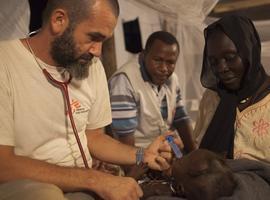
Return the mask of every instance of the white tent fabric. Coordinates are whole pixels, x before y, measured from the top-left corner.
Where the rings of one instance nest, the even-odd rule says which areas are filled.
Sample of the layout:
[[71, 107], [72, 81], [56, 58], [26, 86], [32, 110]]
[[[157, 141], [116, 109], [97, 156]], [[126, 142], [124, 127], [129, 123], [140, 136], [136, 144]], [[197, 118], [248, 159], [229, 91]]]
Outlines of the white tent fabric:
[[259, 33], [261, 41], [262, 41], [262, 54], [261, 52], [262, 63], [267, 73], [270, 75], [270, 20], [264, 20], [262, 21], [256, 21], [254, 22], [255, 26]]
[[263, 42], [266, 41], [270, 41], [270, 20], [263, 20], [259, 21], [254, 21], [254, 23], [258, 32], [259, 32], [261, 41]]
[[3, 0], [1, 0], [0, 3], [0, 40], [4, 40], [24, 37], [28, 34], [29, 30], [30, 14], [30, 10], [28, 0], [8, 0], [8, 2]]
[[117, 25], [114, 33], [115, 41], [116, 54], [117, 66], [119, 67], [129, 60], [130, 59], [136, 55], [130, 53], [125, 50], [124, 37], [122, 23], [126, 21], [135, 20], [133, 19], [139, 18], [142, 40], [143, 45], [144, 45], [149, 34], [153, 32], [161, 29], [159, 19], [159, 13], [158, 11], [138, 2], [133, 0], [119, 0], [120, 8], [120, 16], [119, 16]]
[[270, 75], [270, 40], [268, 41], [264, 41], [262, 44], [262, 63], [267, 73]]

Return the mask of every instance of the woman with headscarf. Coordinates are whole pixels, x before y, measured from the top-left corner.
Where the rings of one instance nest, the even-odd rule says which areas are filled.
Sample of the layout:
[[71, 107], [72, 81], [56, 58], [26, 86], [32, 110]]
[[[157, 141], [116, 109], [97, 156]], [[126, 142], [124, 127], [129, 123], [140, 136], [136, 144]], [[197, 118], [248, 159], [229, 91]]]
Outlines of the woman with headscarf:
[[201, 148], [205, 148], [223, 154], [228, 158], [247, 158], [270, 163], [270, 77], [266, 74], [261, 62], [261, 43], [257, 32], [251, 20], [244, 16], [230, 15], [222, 18], [210, 25], [205, 30], [205, 44], [201, 77], [201, 83], [206, 89], [200, 104], [199, 114], [194, 133]]

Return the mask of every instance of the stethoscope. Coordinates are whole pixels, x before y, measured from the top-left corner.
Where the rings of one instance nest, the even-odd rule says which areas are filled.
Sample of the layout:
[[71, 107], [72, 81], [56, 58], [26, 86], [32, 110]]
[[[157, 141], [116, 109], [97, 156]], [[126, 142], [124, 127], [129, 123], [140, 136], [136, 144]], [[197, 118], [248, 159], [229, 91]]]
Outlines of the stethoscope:
[[[89, 168], [89, 167], [80, 139], [77, 130], [76, 125], [74, 121], [73, 115], [70, 102], [68, 89], [68, 85], [71, 81], [72, 80], [72, 76], [70, 74], [67, 81], [59, 81], [53, 78], [49, 72], [43, 67], [42, 67], [32, 49], [29, 43], [29, 39], [30, 38], [26, 38], [26, 42], [28, 47], [34, 58], [36, 62], [41, 69], [46, 78], [51, 84], [60, 89], [63, 95], [66, 107], [67, 107], [67, 111], [72, 128], [82, 157], [85, 168]], [[29, 37], [34, 33], [37, 33], [35, 32], [31, 32], [30, 34], [29, 32]]]

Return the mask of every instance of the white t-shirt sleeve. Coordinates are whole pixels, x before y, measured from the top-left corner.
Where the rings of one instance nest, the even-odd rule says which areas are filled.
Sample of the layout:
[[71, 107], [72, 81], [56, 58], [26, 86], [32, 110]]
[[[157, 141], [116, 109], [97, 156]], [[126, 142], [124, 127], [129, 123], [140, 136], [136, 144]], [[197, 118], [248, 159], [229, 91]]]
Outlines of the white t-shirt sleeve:
[[105, 74], [103, 66], [100, 60], [97, 60], [95, 65], [90, 67], [90, 69], [89, 73], [92, 80], [91, 82], [95, 85], [95, 92], [96, 96], [95, 99], [88, 116], [88, 123], [86, 129], [95, 129], [104, 127], [109, 124], [111, 123], [112, 119], [110, 102], [109, 98], [108, 85], [107, 79]]
[[0, 63], [0, 112], [0, 145], [7, 145], [14, 146], [14, 130], [13, 111], [13, 104], [11, 88], [11, 83], [7, 69], [3, 64], [3, 63], [4, 62]]

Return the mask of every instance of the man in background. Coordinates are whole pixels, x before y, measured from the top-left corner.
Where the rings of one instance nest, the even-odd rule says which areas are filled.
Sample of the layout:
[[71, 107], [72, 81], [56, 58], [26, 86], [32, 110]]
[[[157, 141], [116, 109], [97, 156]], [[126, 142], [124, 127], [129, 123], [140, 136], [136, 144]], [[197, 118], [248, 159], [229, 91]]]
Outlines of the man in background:
[[190, 152], [196, 148], [191, 135], [192, 131], [191, 121], [182, 104], [179, 84], [177, 76], [174, 72], [180, 49], [177, 39], [170, 33], [163, 31], [159, 31], [151, 34], [146, 43], [145, 49], [136, 59], [132, 60], [120, 68], [111, 78], [109, 82], [110, 97], [112, 109], [112, 114], [113, 120], [111, 126], [112, 131], [121, 142], [134, 146], [145, 147], [148, 145], [157, 137], [168, 131], [177, 131], [183, 142], [185, 151]]

